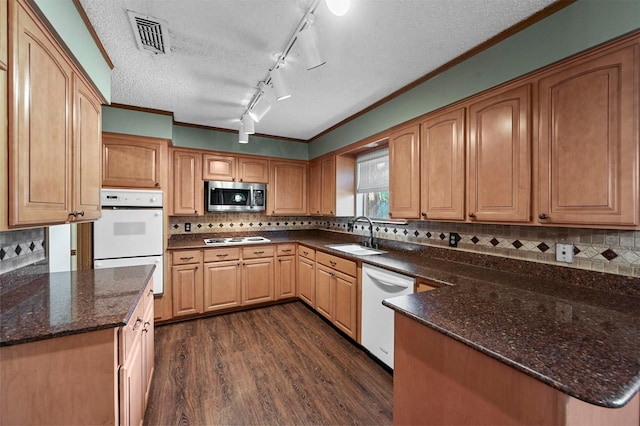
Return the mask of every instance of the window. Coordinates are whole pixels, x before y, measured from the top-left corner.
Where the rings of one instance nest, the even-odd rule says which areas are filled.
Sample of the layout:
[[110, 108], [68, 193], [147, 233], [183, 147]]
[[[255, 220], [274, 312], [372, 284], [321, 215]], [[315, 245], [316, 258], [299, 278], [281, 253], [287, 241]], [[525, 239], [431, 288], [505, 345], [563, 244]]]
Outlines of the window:
[[357, 159], [357, 178], [356, 211], [357, 215], [362, 215], [378, 219], [389, 219], [389, 159], [388, 148], [384, 148], [360, 155]]

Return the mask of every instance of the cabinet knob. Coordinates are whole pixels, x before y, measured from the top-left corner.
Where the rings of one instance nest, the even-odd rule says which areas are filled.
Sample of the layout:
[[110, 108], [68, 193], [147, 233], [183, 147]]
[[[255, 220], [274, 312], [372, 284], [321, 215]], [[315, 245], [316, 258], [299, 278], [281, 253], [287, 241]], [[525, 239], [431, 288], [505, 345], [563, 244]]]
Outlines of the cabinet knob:
[[157, 187], [161, 186], [160, 185], [159, 182], [156, 182], [155, 185]]
[[422, 211], [421, 216], [425, 218], [427, 217], [427, 214], [424, 212], [423, 213]]
[[476, 217], [476, 214], [472, 212], [471, 212], [468, 214], [469, 218], [473, 218], [472, 219]]
[[72, 217], [77, 218], [78, 214], [77, 211], [74, 211], [68, 214], [70, 215], [67, 216], [74, 216]]
[[548, 216], [544, 213], [540, 213], [542, 214], [538, 214], [540, 215], [538, 216], [540, 220], [544, 220], [548, 219]]
[[79, 212], [78, 211], [78, 215], [83, 217], [85, 216], [85, 212], [83, 211]]

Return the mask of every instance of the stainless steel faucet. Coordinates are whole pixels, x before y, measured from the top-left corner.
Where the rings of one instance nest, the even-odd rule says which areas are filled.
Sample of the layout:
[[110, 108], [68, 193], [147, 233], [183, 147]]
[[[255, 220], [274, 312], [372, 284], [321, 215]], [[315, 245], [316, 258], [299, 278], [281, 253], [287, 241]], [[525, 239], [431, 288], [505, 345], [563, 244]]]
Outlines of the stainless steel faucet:
[[369, 230], [370, 232], [369, 241], [364, 244], [365, 246], [373, 248], [378, 248], [378, 244], [374, 242], [373, 229], [373, 223], [371, 219], [369, 217], [365, 216], [359, 216], [354, 219], [354, 221], [348, 224], [348, 231], [353, 231], [355, 223], [359, 221], [360, 220], [365, 220], [369, 222]]

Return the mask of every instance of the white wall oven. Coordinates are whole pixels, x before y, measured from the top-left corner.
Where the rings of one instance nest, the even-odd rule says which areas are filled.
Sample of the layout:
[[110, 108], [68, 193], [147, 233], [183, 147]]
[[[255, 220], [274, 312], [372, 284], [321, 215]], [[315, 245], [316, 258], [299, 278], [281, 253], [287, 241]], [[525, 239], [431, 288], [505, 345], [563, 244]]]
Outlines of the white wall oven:
[[162, 191], [152, 190], [140, 190], [108, 189], [101, 190], [102, 212], [101, 218], [94, 223], [94, 269], [155, 264], [156, 268], [153, 275], [153, 284], [154, 294], [163, 294], [163, 229]]

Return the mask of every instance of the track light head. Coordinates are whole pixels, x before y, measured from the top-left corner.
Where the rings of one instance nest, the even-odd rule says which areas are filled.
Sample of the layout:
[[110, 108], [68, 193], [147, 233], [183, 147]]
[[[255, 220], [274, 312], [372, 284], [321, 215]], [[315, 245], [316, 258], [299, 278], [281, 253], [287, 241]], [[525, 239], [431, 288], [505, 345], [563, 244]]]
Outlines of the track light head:
[[255, 122], [259, 122], [271, 109], [271, 105], [266, 98], [261, 94], [258, 99], [253, 106], [248, 112], [249, 115]]
[[244, 129], [244, 133], [249, 134], [255, 134], [255, 128], [253, 119], [248, 115], [250, 114], [245, 113], [242, 117], [242, 123], [241, 123]]
[[279, 101], [287, 99], [292, 96], [290, 91], [283, 80], [282, 71], [279, 65], [278, 67], [271, 71], [271, 81], [276, 92], [276, 99]]
[[248, 143], [248, 136], [244, 131], [244, 127], [242, 121], [240, 122], [239, 133], [238, 142], [242, 144], [244, 144]]
[[307, 17], [307, 25], [297, 34], [297, 40], [299, 43], [306, 60], [307, 71], [318, 67], [326, 63], [320, 51], [318, 41], [317, 33], [313, 24], [314, 19], [313, 14], [309, 13]]
[[331, 13], [336, 16], [344, 16], [348, 11], [350, 7], [350, 0], [325, 0], [325, 4]]

